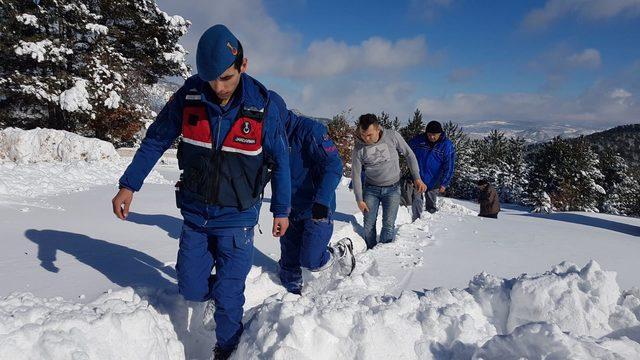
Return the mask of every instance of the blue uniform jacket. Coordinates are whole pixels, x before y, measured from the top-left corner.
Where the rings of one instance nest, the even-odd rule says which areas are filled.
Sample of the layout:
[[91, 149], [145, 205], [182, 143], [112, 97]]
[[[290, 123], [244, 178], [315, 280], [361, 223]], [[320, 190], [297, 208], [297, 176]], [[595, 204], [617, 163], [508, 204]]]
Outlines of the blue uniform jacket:
[[[273, 164], [271, 177], [272, 189], [271, 210], [275, 217], [287, 217], [290, 211], [291, 197], [291, 185], [288, 144], [284, 124], [289, 113], [283, 100], [274, 92], [268, 91], [262, 84], [243, 72], [239, 86], [241, 90], [237, 92], [226, 106], [221, 107], [213, 101], [214, 95], [208, 84], [196, 76], [189, 77], [185, 83], [170, 99], [147, 131], [146, 135], [132, 161], [119, 181], [120, 185], [135, 191], [139, 191], [146, 177], [161, 156], [182, 132], [183, 110], [185, 96], [189, 89], [199, 89], [206, 107], [211, 127], [213, 148], [219, 150], [236, 117], [241, 106], [254, 106], [260, 110], [267, 105], [263, 128], [263, 148], [267, 161]], [[186, 220], [198, 225], [205, 225], [209, 227], [242, 227], [253, 226], [257, 223], [261, 202], [244, 211], [240, 211], [236, 208], [210, 205], [193, 200], [185, 200], [182, 207], [182, 212]]]
[[438, 186], [448, 187], [451, 181], [454, 172], [455, 160], [455, 149], [452, 143], [443, 132], [438, 141], [434, 144], [429, 143], [425, 134], [421, 134], [413, 138], [409, 143], [409, 145], [416, 156], [419, 166], [421, 179], [427, 186], [431, 190]]
[[335, 196], [335, 191], [342, 177], [342, 162], [334, 142], [329, 138], [326, 126], [312, 119], [301, 117], [290, 112], [286, 124], [286, 129], [290, 147], [290, 163], [292, 195], [292, 205], [291, 220], [311, 219], [313, 203], [318, 203], [328, 207], [331, 215], [335, 210], [336, 205]]

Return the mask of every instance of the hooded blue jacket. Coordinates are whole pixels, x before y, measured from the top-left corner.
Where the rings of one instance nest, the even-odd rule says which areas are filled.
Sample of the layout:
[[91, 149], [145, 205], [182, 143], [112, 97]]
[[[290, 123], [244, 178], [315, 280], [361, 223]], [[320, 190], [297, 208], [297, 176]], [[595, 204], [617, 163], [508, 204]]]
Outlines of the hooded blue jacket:
[[[291, 193], [288, 146], [283, 124], [289, 113], [283, 100], [274, 92], [268, 91], [262, 84], [243, 72], [239, 85], [240, 89], [226, 106], [220, 106], [214, 102], [215, 97], [209, 85], [197, 76], [193, 76], [186, 80], [184, 85], [172, 96], [149, 129], [132, 161], [119, 181], [121, 186], [137, 191], [141, 189], [144, 180], [163, 153], [169, 148], [182, 132], [183, 109], [187, 92], [191, 89], [197, 89], [200, 93], [209, 118], [213, 148], [219, 151], [241, 107], [253, 106], [259, 109], [266, 108], [263, 129], [263, 147], [267, 160], [273, 165], [271, 177], [272, 187], [271, 211], [275, 217], [287, 217], [290, 211]], [[183, 206], [182, 211], [186, 220], [198, 225], [205, 225], [209, 227], [240, 227], [253, 226], [257, 223], [260, 206], [260, 202], [246, 210], [241, 211], [233, 207], [222, 207], [189, 200]]]
[[416, 156], [419, 166], [421, 179], [427, 186], [430, 191], [438, 186], [449, 187], [454, 172], [455, 162], [455, 149], [452, 142], [446, 136], [444, 131], [436, 143], [429, 143], [425, 134], [421, 134], [413, 138], [409, 143], [409, 145]]
[[333, 141], [329, 138], [326, 126], [314, 120], [304, 117], [300, 117], [289, 111], [289, 116], [286, 123], [286, 129], [290, 147], [290, 167], [292, 182], [292, 209], [290, 217], [293, 221], [311, 218], [313, 204], [317, 203], [330, 208], [330, 216], [335, 210], [336, 205], [335, 196], [335, 191], [342, 177], [342, 163], [336, 146]]

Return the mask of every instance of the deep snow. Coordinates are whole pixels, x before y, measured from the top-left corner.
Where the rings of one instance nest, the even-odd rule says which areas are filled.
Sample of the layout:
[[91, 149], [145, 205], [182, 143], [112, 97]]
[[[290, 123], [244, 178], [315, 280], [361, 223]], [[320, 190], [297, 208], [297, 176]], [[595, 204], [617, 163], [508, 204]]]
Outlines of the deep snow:
[[[305, 274], [308, 284], [302, 297], [285, 293], [275, 277], [279, 242], [268, 234], [271, 219], [265, 205], [262, 210], [261, 227], [266, 234], [256, 234], [254, 266], [247, 281], [246, 329], [235, 359], [322, 359], [349, 358], [360, 359], [503, 359], [522, 358], [640, 359], [640, 274], [637, 256], [640, 252], [640, 219], [581, 213], [532, 215], [518, 208], [507, 207], [498, 220], [476, 218], [476, 204], [445, 199], [440, 202], [441, 211], [411, 223], [408, 211], [400, 210], [397, 241], [360, 254], [354, 275], [345, 279], [335, 272], [317, 275]], [[203, 305], [183, 301], [176, 292], [174, 266], [181, 219], [174, 205], [171, 182], [178, 176], [173, 162], [158, 167], [140, 193], [136, 193], [129, 221], [121, 222], [111, 214], [110, 198], [116, 193], [115, 183], [130, 158], [122, 158], [109, 148], [83, 155], [87, 149], [102, 149], [103, 144], [47, 130], [10, 136], [0, 131], [1, 183], [0, 216], [3, 250], [0, 254], [0, 359], [206, 359], [214, 342], [212, 333], [201, 326]], [[334, 240], [349, 235], [360, 249], [364, 247], [360, 233], [362, 219], [344, 182], [339, 187]], [[64, 157], [55, 155], [65, 141], [72, 145]]]

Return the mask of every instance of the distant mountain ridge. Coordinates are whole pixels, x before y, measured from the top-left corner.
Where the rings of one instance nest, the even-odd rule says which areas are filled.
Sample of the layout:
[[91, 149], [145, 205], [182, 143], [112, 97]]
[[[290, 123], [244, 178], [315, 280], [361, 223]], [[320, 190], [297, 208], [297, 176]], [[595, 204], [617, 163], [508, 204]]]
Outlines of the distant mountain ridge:
[[585, 140], [592, 145], [597, 152], [602, 152], [608, 149], [612, 150], [626, 160], [628, 165], [636, 168], [640, 168], [640, 124], [630, 124], [616, 127], [603, 131], [584, 136]]
[[461, 124], [463, 131], [469, 135], [473, 139], [481, 139], [488, 135], [490, 131], [496, 129], [504, 133], [508, 137], [519, 137], [524, 138], [526, 142], [531, 144], [545, 142], [550, 140], [557, 136], [564, 138], [571, 138], [590, 134], [598, 130], [597, 129], [559, 124], [552, 124], [541, 126], [534, 124], [528, 124], [512, 123], [507, 121], [493, 120], [467, 124]]

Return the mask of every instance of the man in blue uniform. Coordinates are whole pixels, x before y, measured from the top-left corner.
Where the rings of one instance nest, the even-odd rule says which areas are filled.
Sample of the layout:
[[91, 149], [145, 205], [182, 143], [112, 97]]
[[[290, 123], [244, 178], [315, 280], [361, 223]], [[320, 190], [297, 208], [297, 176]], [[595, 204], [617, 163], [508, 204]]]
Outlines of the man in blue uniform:
[[[224, 25], [215, 25], [207, 30], [199, 40], [196, 57], [198, 74], [187, 79], [184, 84], [170, 99], [149, 129], [131, 163], [120, 179], [120, 190], [113, 200], [113, 211], [121, 220], [126, 218], [135, 191], [140, 190], [143, 181], [162, 154], [170, 147], [176, 138], [182, 136], [178, 148], [178, 164], [183, 172], [176, 197], [184, 219], [176, 266], [179, 291], [187, 301], [214, 301], [217, 344], [213, 353], [216, 359], [227, 359], [236, 347], [243, 329], [242, 322], [245, 280], [252, 265], [254, 228], [258, 220], [264, 186], [270, 177], [272, 185], [271, 211], [274, 215], [272, 234], [278, 238], [287, 231], [291, 194], [288, 147], [284, 125], [289, 113], [283, 100], [247, 74], [247, 62], [240, 43]], [[215, 275], [210, 274], [215, 266]]]
[[301, 267], [314, 272], [328, 269], [336, 262], [345, 268], [344, 273], [349, 275], [355, 265], [351, 240], [347, 238], [341, 239], [332, 247], [328, 247], [333, 231], [333, 215], [336, 206], [335, 191], [342, 177], [342, 163], [335, 144], [329, 137], [325, 126], [316, 121], [290, 112], [286, 125], [287, 136], [290, 144], [290, 167], [292, 183], [292, 210], [290, 216], [290, 227], [286, 234], [280, 238], [281, 248], [280, 270], [279, 274], [283, 286], [291, 293], [300, 294], [303, 285]]
[[434, 214], [437, 210], [437, 197], [439, 193], [444, 193], [451, 181], [453, 176], [455, 164], [455, 148], [453, 144], [446, 136], [440, 123], [436, 121], [431, 121], [426, 125], [425, 133], [418, 135], [411, 140], [409, 144], [417, 159], [421, 179], [427, 186], [427, 190], [424, 195], [424, 203], [422, 195], [415, 196], [412, 206], [413, 218], [414, 220], [420, 217], [424, 208], [429, 212]]

